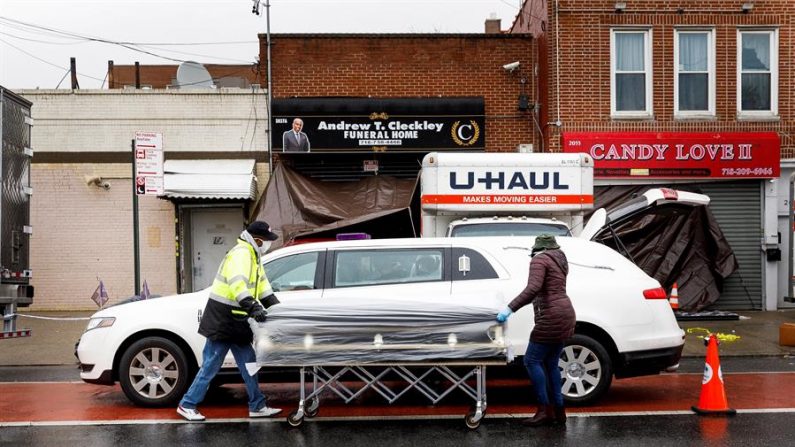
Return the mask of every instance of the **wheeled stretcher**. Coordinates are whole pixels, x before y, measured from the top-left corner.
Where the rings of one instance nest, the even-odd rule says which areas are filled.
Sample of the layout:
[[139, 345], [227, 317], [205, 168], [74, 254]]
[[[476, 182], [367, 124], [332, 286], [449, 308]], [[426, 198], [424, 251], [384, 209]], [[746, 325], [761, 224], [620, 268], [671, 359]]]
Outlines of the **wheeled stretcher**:
[[291, 426], [300, 426], [305, 418], [311, 418], [317, 415], [320, 407], [320, 395], [328, 389], [341, 398], [346, 403], [350, 403], [368, 390], [373, 390], [383, 397], [389, 404], [393, 403], [413, 389], [428, 399], [432, 404], [436, 404], [453, 391], [460, 390], [475, 402], [465, 418], [466, 426], [474, 430], [479, 426], [487, 408], [486, 389], [486, 370], [488, 365], [504, 365], [505, 362], [490, 360], [480, 363], [447, 362], [438, 364], [426, 363], [349, 365], [334, 367], [314, 365], [316, 366], [300, 366], [300, 396], [297, 409], [288, 414], [287, 421]]
[[287, 420], [290, 425], [300, 426], [306, 418], [314, 417], [319, 412], [321, 393], [331, 392], [349, 404], [370, 389], [392, 404], [413, 389], [435, 405], [455, 390], [459, 390], [474, 401], [471, 411], [465, 417], [466, 426], [474, 429], [479, 426], [487, 408], [486, 391], [486, 367], [492, 365], [505, 365], [511, 358], [511, 349], [505, 342], [502, 326], [494, 321], [497, 306], [467, 305], [456, 303], [429, 303], [421, 301], [375, 301], [364, 304], [360, 301], [334, 300], [333, 303], [283, 303], [271, 309], [267, 322], [254, 327], [257, 366], [283, 366], [298, 367], [300, 371], [300, 394], [297, 409], [289, 414]]

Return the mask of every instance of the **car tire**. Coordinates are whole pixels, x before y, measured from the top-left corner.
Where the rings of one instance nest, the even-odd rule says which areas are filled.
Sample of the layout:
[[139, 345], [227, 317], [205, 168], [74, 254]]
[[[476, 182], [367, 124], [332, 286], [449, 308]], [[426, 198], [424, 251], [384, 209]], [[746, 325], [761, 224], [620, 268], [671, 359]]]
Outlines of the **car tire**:
[[581, 405], [591, 404], [598, 400], [609, 388], [612, 381], [613, 370], [611, 358], [601, 343], [587, 335], [576, 334], [566, 342], [559, 361], [559, 366], [561, 373], [562, 390], [565, 401], [570, 404]]
[[175, 406], [187, 390], [191, 373], [187, 357], [181, 348], [171, 340], [161, 337], [146, 337], [135, 342], [127, 348], [120, 360], [119, 369], [119, 380], [121, 387], [127, 398], [137, 405], [147, 407]]

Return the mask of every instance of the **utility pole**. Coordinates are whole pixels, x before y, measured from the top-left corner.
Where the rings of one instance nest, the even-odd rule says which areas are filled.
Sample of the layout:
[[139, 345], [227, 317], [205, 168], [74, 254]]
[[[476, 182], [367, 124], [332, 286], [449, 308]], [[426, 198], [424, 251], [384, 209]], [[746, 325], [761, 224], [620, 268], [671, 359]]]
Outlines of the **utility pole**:
[[138, 197], [136, 186], [137, 174], [135, 153], [136, 145], [136, 140], [132, 138], [131, 143], [132, 167], [132, 200], [133, 222], [134, 278], [135, 283], [134, 290], [136, 296], [140, 296], [140, 267], [139, 234], [139, 220]]
[[[266, 13], [266, 54], [267, 76], [267, 100], [266, 104], [267, 112], [267, 140], [269, 167], [269, 174], [272, 174], [273, 168], [272, 142], [273, 138], [271, 125], [272, 121], [272, 84], [271, 51], [270, 14], [270, 0], [265, 0], [264, 2]], [[253, 0], [252, 14], [260, 15], [259, 7], [263, 0]]]

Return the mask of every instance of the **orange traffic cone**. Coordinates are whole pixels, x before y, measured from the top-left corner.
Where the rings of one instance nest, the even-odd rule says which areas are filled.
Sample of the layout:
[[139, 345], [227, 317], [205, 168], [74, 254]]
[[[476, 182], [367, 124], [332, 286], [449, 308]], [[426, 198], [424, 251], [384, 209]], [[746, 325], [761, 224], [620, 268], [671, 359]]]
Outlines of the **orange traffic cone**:
[[678, 284], [675, 282], [671, 290], [669, 301], [671, 308], [675, 311], [679, 309]]
[[736, 414], [736, 410], [729, 408], [724, 388], [724, 384], [720, 364], [718, 352], [718, 341], [716, 335], [711, 333], [705, 341], [707, 345], [707, 353], [701, 393], [698, 406], [693, 406], [692, 410], [701, 415], [732, 415]]

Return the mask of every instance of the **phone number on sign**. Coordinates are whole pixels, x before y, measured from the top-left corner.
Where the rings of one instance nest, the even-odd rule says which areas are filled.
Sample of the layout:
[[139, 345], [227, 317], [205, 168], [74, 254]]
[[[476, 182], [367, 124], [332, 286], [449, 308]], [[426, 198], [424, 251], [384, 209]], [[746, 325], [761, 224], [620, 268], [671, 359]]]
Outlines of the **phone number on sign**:
[[721, 171], [722, 175], [727, 176], [760, 176], [773, 175], [773, 170], [772, 166], [767, 168], [722, 168]]

